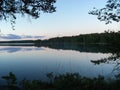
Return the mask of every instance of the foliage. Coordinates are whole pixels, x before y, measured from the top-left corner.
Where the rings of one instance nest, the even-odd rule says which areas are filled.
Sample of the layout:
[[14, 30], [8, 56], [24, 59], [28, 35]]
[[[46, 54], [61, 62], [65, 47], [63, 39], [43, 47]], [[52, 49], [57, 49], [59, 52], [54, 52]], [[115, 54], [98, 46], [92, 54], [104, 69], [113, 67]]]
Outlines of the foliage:
[[64, 43], [74, 43], [89, 44], [114, 44], [115, 46], [115, 44], [119, 45], [120, 43], [120, 32], [118, 31], [119, 32], [109, 31], [110, 30], [106, 31], [103, 33], [99, 33], [85, 34], [81, 34], [77, 36], [75, 36], [61, 37], [51, 38], [47, 40], [37, 41], [35, 41], [36, 45], [39, 44], [37, 45], [41, 44], [44, 45], [49, 44], [47, 45], [52, 44], [50, 45], [55, 44], [59, 43], [57, 44]]
[[5, 19], [10, 18], [11, 18], [11, 17], [15, 19], [16, 19], [16, 14], [20, 14], [22, 15], [27, 14], [35, 18], [38, 18], [40, 14], [40, 10], [41, 11], [48, 13], [51, 13], [55, 11], [55, 7], [53, 5], [55, 2], [55, 0], [0, 0], [0, 13], [1, 11], [0, 16], [1, 21], [3, 19], [7, 20]]
[[[52, 80], [55, 80], [51, 83], [45, 82], [39, 80], [35, 80], [31, 81], [25, 79], [20, 82], [20, 87], [13, 90], [119, 90], [120, 86], [119, 87], [120, 81], [120, 79], [112, 80], [108, 80], [108, 81], [104, 79], [104, 77], [99, 75], [98, 77], [93, 78], [83, 77], [76, 73], [70, 74], [72, 73], [65, 73], [67, 74], [57, 75], [58, 76], [54, 75], [54, 79]], [[10, 90], [9, 89], [11, 90], [11, 87], [8, 87], [10, 88], [6, 90]], [[120, 76], [115, 76], [118, 77]]]
[[89, 14], [96, 15], [97, 17], [100, 21], [105, 21], [107, 25], [108, 24], [111, 23], [113, 21], [119, 22], [120, 20], [120, 0], [109, 0], [105, 3], [107, 3], [104, 8], [98, 9], [94, 8], [94, 10], [89, 12]]
[[16, 75], [15, 77], [15, 73], [14, 75], [11, 71], [8, 76], [2, 76], [2, 79], [6, 80], [8, 86], [13, 86], [17, 84], [16, 79], [17, 81]]
[[37, 46], [44, 46], [51, 45], [51, 46], [55, 44], [71, 43], [86, 44], [100, 44], [102, 45], [109, 44], [113, 46], [114, 45], [120, 45], [120, 31], [116, 32], [112, 31], [107, 30], [109, 31], [106, 31], [102, 33], [97, 33], [85, 34], [81, 34], [77, 36], [72, 36], [62, 37], [58, 37], [42, 40], [37, 39], [39, 40], [26, 40], [10, 41], [0, 41], [0, 43], [34, 43], [36, 47]]
[[51, 73], [47, 73], [46, 75], [49, 79], [51, 84], [53, 81], [54, 77], [53, 72], [49, 72]]
[[113, 73], [114, 73], [116, 78], [120, 80], [120, 50], [119, 52], [114, 53], [113, 52], [111, 56], [110, 54], [110, 56], [106, 58], [102, 58], [97, 60], [91, 60], [92, 63], [96, 65], [99, 65], [104, 63], [105, 64], [114, 64], [114, 66], [112, 72]]
[[54, 3], [57, 1], [55, 0], [0, 0], [0, 20], [9, 20], [10, 18], [11, 24], [13, 27], [14, 30], [14, 25], [16, 17], [17, 14], [21, 14], [23, 16], [27, 15], [31, 16], [36, 19], [39, 18], [41, 11], [43, 11], [45, 13], [50, 13], [55, 12], [55, 10]]

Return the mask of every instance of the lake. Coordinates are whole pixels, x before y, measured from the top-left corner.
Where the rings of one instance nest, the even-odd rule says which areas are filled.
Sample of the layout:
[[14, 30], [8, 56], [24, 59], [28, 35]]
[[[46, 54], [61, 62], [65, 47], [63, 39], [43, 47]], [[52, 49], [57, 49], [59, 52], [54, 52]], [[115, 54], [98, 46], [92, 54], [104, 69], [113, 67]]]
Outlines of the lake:
[[107, 78], [110, 78], [115, 76], [119, 71], [119, 56], [116, 55], [116, 52], [112, 51], [108, 46], [95, 46], [73, 45], [54, 45], [52, 46], [43, 46], [39, 47], [31, 46], [0, 46], [0, 76], [8, 75], [9, 72], [13, 72], [17, 77], [20, 81], [21, 80], [25, 78], [31, 80], [35, 79], [39, 79], [45, 81], [49, 80], [48, 79], [46, 76], [47, 73], [53, 72], [54, 75], [69, 73], [78, 73], [83, 76], [90, 77], [97, 77], [98, 75], [102, 75]]

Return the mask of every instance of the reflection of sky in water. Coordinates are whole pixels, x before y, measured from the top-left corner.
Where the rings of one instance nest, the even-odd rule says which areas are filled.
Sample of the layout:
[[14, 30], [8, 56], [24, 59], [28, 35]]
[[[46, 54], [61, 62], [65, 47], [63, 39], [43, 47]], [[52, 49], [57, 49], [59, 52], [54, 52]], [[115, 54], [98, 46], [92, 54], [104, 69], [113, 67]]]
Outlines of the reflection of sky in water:
[[108, 77], [111, 73], [114, 65], [105, 64], [95, 65], [89, 61], [91, 60], [95, 60], [106, 57], [106, 56], [110, 56], [110, 54], [94, 53], [81, 52], [69, 50], [58, 50], [41, 47], [40, 48], [36, 47], [9, 47], [5, 46], [7, 47], [0, 47], [0, 75], [5, 75], [9, 72], [11, 71], [15, 73], [19, 79], [27, 78], [30, 79], [45, 79], [45, 74], [49, 72], [53, 72], [56, 74], [60, 74], [69, 72], [70, 73], [79, 73], [84, 76], [93, 77], [99, 75], [104, 75]]
[[8, 53], [12, 53], [20, 51], [25, 51], [38, 50], [42, 50], [44, 48], [39, 48], [31, 47], [27, 47], [15, 46], [10, 46], [12, 47], [8, 46], [3, 46], [5, 47], [0, 46], [0, 53], [3, 52], [1, 53], [7, 52]]

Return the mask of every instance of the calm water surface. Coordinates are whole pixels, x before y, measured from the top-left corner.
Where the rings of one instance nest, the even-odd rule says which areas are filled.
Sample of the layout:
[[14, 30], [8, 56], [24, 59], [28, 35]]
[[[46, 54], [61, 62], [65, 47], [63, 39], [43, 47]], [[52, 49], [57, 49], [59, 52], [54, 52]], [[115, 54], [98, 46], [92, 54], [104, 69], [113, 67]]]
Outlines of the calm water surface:
[[97, 60], [111, 56], [112, 54], [108, 52], [102, 52], [84, 51], [80, 51], [80, 48], [78, 52], [75, 48], [75, 50], [63, 49], [52, 49], [47, 47], [43, 47], [25, 46], [0, 46], [0, 76], [8, 75], [9, 72], [11, 72], [15, 73], [18, 79], [24, 79], [24, 78], [32, 80], [32, 79], [36, 79], [47, 80], [46, 74], [50, 72], [53, 72], [55, 75], [67, 73], [78, 73], [83, 76], [91, 77], [95, 77], [99, 75], [102, 75], [109, 78], [110, 76], [111, 78], [114, 74], [113, 70], [116, 65], [117, 64], [113, 63], [110, 64], [106, 62], [107, 63], [102, 63], [98, 65], [95, 65], [97, 64], [91, 62], [91, 60]]

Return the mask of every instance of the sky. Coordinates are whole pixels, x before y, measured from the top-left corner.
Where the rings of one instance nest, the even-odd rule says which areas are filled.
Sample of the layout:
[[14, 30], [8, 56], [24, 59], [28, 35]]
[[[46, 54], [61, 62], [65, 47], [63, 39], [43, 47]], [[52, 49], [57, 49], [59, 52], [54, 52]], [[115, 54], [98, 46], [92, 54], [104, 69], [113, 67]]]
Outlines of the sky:
[[[10, 22], [2, 21], [0, 23], [0, 35], [4, 35], [8, 36], [12, 35], [12, 36], [16, 35], [21, 36], [30, 36], [35, 37], [39, 36], [43, 38], [59, 37], [66, 36], [73, 36], [81, 34], [92, 33], [98, 33], [103, 32], [108, 29], [118, 31], [120, 26], [120, 24], [115, 22], [114, 22], [111, 24], [106, 25], [105, 22], [101, 22], [95, 17], [97, 16], [90, 15], [87, 13], [91, 10], [93, 10], [93, 7], [100, 8], [104, 7], [106, 3], [107, 0], [57, 0], [57, 1], [55, 4], [56, 8], [56, 12], [52, 13], [41, 13], [40, 18], [38, 19], [32, 19], [32, 18], [28, 16], [24, 17], [18, 16], [16, 22], [15, 26], [15, 30], [12, 30]], [[0, 37], [1, 40], [5, 38]], [[8, 37], [7, 39], [9, 39]]]

